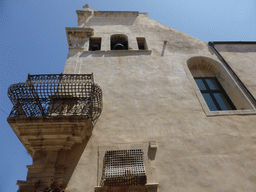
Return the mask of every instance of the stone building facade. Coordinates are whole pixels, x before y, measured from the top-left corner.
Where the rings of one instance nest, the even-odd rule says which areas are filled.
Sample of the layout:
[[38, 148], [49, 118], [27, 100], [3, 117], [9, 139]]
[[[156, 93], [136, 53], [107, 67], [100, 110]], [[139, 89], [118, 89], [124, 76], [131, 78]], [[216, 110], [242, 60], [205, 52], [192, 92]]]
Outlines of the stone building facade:
[[[206, 43], [152, 20], [147, 13], [97, 11], [90, 9], [87, 5], [78, 11], [78, 28], [66, 28], [69, 50], [63, 73], [59, 77], [39, 77], [30, 76], [27, 81], [18, 88], [16, 83], [9, 95], [14, 104], [13, 115], [8, 118], [8, 122], [33, 158], [33, 165], [29, 166], [27, 181], [18, 181], [19, 191], [53, 191], [80, 192], [84, 191], [93, 192], [146, 191], [150, 192], [185, 191], [256, 191], [256, 85], [255, 81], [256, 75], [256, 42], [212, 42]], [[25, 111], [29, 102], [28, 95], [33, 101], [28, 108], [39, 111], [36, 115]], [[42, 87], [47, 82], [55, 90], [48, 94], [48, 86]], [[47, 104], [42, 104], [44, 97], [39, 95], [48, 95]], [[20, 101], [19, 97], [26, 97], [26, 101]], [[52, 78], [57, 81], [52, 83]]]

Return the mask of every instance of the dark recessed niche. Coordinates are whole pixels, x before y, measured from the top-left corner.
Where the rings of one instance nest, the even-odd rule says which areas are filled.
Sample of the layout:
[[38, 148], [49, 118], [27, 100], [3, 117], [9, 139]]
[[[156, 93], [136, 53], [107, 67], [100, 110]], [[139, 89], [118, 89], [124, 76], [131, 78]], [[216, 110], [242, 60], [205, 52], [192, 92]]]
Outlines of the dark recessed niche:
[[147, 50], [147, 46], [146, 41], [144, 37], [137, 37], [136, 40], [137, 38], [138, 49], [141, 50]]
[[89, 49], [90, 51], [94, 51], [101, 50], [101, 38], [95, 37], [91, 38], [90, 37], [89, 44]]

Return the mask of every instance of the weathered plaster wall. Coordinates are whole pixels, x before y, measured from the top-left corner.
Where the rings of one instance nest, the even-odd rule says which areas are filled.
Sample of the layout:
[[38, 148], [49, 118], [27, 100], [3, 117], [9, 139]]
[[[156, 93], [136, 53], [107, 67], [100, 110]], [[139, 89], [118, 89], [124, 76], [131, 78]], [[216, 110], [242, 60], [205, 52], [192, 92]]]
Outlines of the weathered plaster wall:
[[[116, 19], [109, 16], [105, 18], [95, 18], [88, 22], [89, 27], [94, 28], [94, 37], [102, 37], [102, 51], [94, 52], [88, 52], [88, 39], [84, 49], [70, 49], [63, 73], [94, 73], [95, 82], [103, 89], [103, 110], [90, 138], [67, 185], [66, 191], [70, 192], [81, 191], [93, 192], [98, 180], [98, 146], [118, 146], [122, 149], [122, 144], [146, 144], [152, 140], [156, 140], [158, 147], [155, 155], [152, 159], [148, 151], [144, 151], [148, 156], [154, 176], [147, 182], [159, 182], [159, 191], [195, 191], [256, 191], [256, 131], [255, 127], [256, 119], [255, 115], [236, 115], [207, 117], [203, 110], [185, 70], [188, 58], [196, 56], [203, 56], [218, 60], [216, 56], [210, 52], [206, 43], [175, 30], [150, 19], [145, 14], [141, 14], [137, 17], [125, 18], [132, 21], [126, 25], [125, 20], [115, 25]], [[150, 51], [110, 51], [110, 35], [119, 33], [126, 34], [128, 38], [130, 50], [137, 50], [136, 43], [136, 37], [145, 37]], [[233, 64], [239, 69], [239, 76], [246, 78], [246, 84], [256, 97], [255, 80], [255, 75], [251, 72], [256, 70], [255, 66], [249, 62], [250, 69], [244, 68], [239, 63]], [[72, 151], [68, 158], [72, 160]], [[164, 46], [164, 41], [168, 42]]]
[[256, 69], [255, 65], [256, 57], [256, 44], [245, 44], [247, 45], [239, 44], [232, 44], [228, 45], [216, 45], [216, 47], [226, 61], [227, 61], [238, 76], [254, 96], [256, 95], [256, 84], [255, 80], [256, 74]]

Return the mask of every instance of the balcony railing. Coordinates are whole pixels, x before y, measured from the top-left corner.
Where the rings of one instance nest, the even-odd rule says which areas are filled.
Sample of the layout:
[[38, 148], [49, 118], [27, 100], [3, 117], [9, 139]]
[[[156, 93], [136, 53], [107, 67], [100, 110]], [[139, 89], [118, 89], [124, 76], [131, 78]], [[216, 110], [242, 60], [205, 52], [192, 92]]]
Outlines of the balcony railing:
[[19, 83], [11, 85], [8, 90], [8, 95], [11, 101], [14, 105], [9, 117], [18, 117], [23, 116], [28, 117], [49, 116], [47, 117], [56, 116], [85, 116], [89, 118], [93, 121], [96, 121], [102, 110], [102, 92], [99, 86], [93, 82], [93, 74], [53, 74], [49, 75], [28, 75], [27, 81], [24, 83]]

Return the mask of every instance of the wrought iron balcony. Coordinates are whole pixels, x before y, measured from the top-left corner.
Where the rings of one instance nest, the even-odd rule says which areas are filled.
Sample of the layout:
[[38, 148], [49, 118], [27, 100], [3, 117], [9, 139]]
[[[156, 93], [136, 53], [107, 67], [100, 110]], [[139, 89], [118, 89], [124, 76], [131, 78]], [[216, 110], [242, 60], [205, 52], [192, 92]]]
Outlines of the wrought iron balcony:
[[[58, 163], [58, 155], [60, 150], [67, 151], [71, 149], [76, 144], [87, 142], [95, 124], [102, 110], [102, 92], [99, 86], [94, 83], [93, 74], [60, 74], [56, 75], [29, 75], [25, 83], [20, 83], [11, 85], [8, 90], [8, 96], [13, 104], [13, 108], [7, 121], [26, 149], [33, 159], [33, 165], [28, 166], [28, 175], [26, 181], [17, 181], [21, 191], [34, 191], [34, 186], [38, 184], [42, 188], [50, 188], [53, 184], [60, 187], [62, 184], [65, 167]], [[39, 158], [45, 160], [37, 161]], [[61, 153], [62, 157], [66, 155]]]
[[28, 75], [27, 81], [24, 83], [20, 83], [11, 85], [8, 90], [8, 95], [11, 101], [14, 105], [9, 117], [35, 117], [44, 116], [48, 117], [57, 116], [84, 116], [91, 119], [92, 123], [96, 121], [102, 110], [102, 92], [99, 86], [94, 83], [93, 74], [52, 74], [48, 75]]

